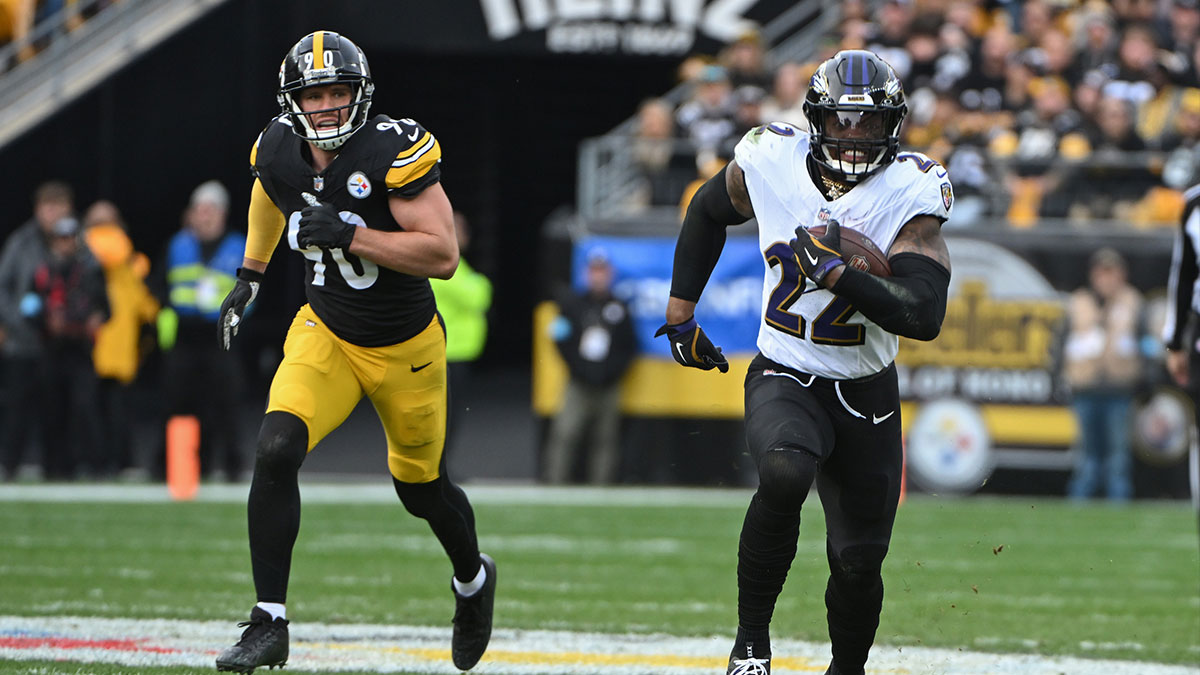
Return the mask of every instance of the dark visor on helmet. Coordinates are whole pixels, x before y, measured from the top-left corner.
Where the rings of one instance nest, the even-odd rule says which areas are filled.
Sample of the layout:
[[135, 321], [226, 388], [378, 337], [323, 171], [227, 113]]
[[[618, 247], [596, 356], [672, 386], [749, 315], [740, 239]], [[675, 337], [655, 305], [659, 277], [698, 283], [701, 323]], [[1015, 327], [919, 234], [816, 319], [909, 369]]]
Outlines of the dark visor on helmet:
[[859, 132], [863, 135], [876, 137], [884, 135], [884, 121], [882, 111], [870, 111], [838, 109], [824, 111], [824, 120], [826, 132], [847, 132], [852, 131]]

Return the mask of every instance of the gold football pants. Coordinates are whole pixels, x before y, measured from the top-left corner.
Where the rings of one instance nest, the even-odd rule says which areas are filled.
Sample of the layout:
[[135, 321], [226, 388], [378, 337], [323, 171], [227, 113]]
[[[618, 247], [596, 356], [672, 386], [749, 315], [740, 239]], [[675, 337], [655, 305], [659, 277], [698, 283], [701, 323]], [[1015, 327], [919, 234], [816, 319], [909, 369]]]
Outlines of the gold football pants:
[[437, 479], [444, 444], [447, 414], [447, 394], [444, 332], [436, 316], [421, 333], [399, 344], [373, 348], [357, 346], [335, 336], [306, 304], [298, 311], [290, 327], [284, 345], [284, 357], [271, 383], [267, 412], [284, 411], [303, 419], [308, 431], [308, 451], [345, 420], [365, 394], [371, 400], [382, 423], [387, 438], [389, 470], [396, 479], [408, 483], [424, 483]]

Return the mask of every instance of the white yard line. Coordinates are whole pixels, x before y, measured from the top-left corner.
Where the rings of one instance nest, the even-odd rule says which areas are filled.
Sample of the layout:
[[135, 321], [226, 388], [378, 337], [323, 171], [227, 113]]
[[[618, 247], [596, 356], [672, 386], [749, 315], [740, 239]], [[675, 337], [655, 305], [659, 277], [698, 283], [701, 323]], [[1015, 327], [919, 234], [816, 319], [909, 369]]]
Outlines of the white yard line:
[[[240, 630], [231, 622], [63, 617], [0, 617], [0, 661], [55, 660], [114, 663], [133, 667], [174, 666], [211, 667], [219, 650], [237, 639]], [[683, 638], [661, 635], [606, 634], [547, 631], [497, 630], [482, 662], [472, 672], [481, 675], [643, 675], [648, 672], [664, 675], [708, 675], [723, 672], [728, 646], [727, 638]], [[447, 674], [459, 673], [449, 662], [449, 628], [357, 624], [337, 625], [306, 623], [291, 626], [291, 668], [331, 672], [353, 670]], [[914, 647], [875, 647], [867, 673], [878, 675], [1195, 675], [1196, 671], [1188, 667], [1139, 662], [989, 653]], [[773, 674], [823, 673], [829, 659], [828, 645], [788, 640], [774, 640]]]

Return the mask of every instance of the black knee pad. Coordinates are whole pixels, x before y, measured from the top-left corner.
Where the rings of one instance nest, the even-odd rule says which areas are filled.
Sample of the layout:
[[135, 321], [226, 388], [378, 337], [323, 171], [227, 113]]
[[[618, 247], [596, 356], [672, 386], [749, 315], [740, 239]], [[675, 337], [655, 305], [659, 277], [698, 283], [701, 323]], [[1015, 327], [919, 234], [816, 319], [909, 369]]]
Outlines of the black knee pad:
[[265, 416], [259, 432], [256, 453], [255, 470], [273, 474], [297, 472], [307, 453], [307, 427], [301, 419], [292, 414], [280, 411], [271, 411]]
[[765, 504], [773, 510], [788, 513], [799, 512], [810, 490], [819, 467], [816, 456], [805, 450], [791, 447], [783, 447], [765, 452], [758, 462], [759, 482], [758, 493]]
[[827, 554], [830, 564], [831, 573], [835, 576], [851, 581], [870, 580], [877, 579], [881, 572], [882, 563], [888, 551], [886, 546], [875, 544], [856, 545], [847, 547], [838, 554], [833, 551], [832, 547], [827, 542]]

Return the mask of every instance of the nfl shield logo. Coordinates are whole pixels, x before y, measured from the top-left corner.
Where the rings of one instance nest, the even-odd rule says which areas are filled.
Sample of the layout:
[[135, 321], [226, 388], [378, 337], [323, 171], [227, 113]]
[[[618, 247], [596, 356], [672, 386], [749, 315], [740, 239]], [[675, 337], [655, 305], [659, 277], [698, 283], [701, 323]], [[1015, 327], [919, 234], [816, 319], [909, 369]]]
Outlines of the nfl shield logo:
[[951, 185], [947, 182], [941, 184], [941, 193], [944, 205], [947, 210], [950, 210], [953, 202], [953, 195]]
[[318, 192], [322, 191], [324, 186], [324, 177], [319, 175], [313, 177], [313, 189]]

